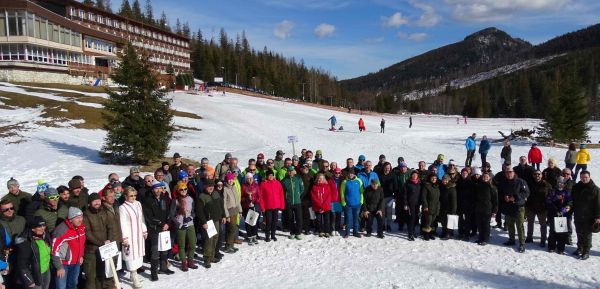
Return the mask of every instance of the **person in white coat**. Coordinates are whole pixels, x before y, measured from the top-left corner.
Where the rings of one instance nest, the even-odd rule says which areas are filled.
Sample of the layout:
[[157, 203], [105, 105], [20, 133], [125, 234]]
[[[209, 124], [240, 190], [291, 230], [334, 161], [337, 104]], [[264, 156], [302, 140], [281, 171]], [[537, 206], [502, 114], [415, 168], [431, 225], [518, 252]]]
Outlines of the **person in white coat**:
[[123, 259], [125, 262], [126, 270], [130, 272], [132, 281], [134, 288], [142, 288], [142, 282], [137, 272], [137, 271], [143, 264], [143, 258], [145, 254], [145, 240], [148, 235], [143, 213], [141, 203], [136, 201], [137, 191], [132, 187], [128, 187], [124, 189], [125, 201], [119, 208], [120, 219], [123, 241]]

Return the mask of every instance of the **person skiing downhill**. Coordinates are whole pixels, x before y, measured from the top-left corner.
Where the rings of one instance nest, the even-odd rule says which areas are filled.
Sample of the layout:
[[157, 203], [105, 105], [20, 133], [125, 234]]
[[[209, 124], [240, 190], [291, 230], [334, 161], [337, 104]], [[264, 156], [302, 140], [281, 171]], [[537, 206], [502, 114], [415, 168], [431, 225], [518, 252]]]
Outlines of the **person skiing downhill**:
[[335, 127], [337, 123], [337, 119], [336, 118], [335, 115], [332, 116], [327, 120], [330, 121], [331, 126], [330, 130], [333, 131], [335, 130]]
[[358, 122], [359, 130], [361, 132], [366, 131], [365, 125], [363, 120], [361, 117]]

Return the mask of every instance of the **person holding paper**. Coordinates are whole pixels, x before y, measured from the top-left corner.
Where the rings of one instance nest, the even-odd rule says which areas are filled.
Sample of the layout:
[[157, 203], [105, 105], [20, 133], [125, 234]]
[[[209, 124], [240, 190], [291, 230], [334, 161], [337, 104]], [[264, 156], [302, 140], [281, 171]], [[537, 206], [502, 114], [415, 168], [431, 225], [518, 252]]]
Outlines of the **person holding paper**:
[[473, 196], [474, 200], [473, 208], [474, 207], [475, 220], [479, 234], [477, 244], [484, 247], [489, 242], [490, 236], [490, 220], [494, 217], [498, 210], [498, 199], [496, 187], [492, 183], [490, 174], [484, 173], [481, 178], [473, 181], [473, 186], [475, 191]]
[[143, 258], [145, 254], [145, 240], [147, 237], [147, 230], [143, 213], [142, 207], [140, 202], [136, 200], [137, 192], [133, 187], [125, 187], [124, 192], [125, 201], [119, 208], [120, 223], [122, 230], [123, 261], [125, 262], [126, 270], [130, 272], [130, 278], [134, 288], [142, 288], [142, 281], [137, 273], [137, 269], [141, 268], [143, 264]]
[[[202, 231], [204, 243], [203, 248], [203, 266], [206, 268], [210, 268], [212, 263], [218, 263], [221, 259], [216, 255], [217, 241], [218, 241], [221, 224], [225, 224], [226, 220], [224, 206], [224, 202], [219, 192], [215, 190], [215, 184], [213, 180], [209, 179], [204, 184], [204, 193], [200, 194], [196, 203], [196, 214], [198, 218], [198, 223], [202, 226], [203, 230]], [[209, 222], [212, 222], [217, 233], [209, 238], [208, 236]]]
[[283, 214], [287, 219], [287, 223], [289, 224], [290, 232], [290, 239], [301, 240], [301, 234], [303, 223], [302, 201], [301, 197], [304, 192], [304, 186], [303, 181], [297, 174], [296, 169], [292, 166], [286, 167], [287, 173], [286, 177], [281, 182], [284, 191], [287, 214]]
[[568, 227], [565, 223], [565, 230], [557, 233], [556, 226], [556, 218], [564, 218], [563, 220], [567, 220], [567, 216], [571, 210], [572, 204], [571, 196], [566, 187], [566, 179], [561, 177], [558, 181], [558, 189], [552, 191], [548, 196], [546, 200], [548, 223], [550, 227], [550, 232], [548, 240], [548, 252], [556, 252], [559, 254], [564, 254], [566, 244], [568, 240]]
[[451, 180], [451, 176], [447, 173], [442, 179], [440, 190], [440, 219], [442, 226], [442, 232], [440, 236], [441, 240], [447, 240], [453, 237], [453, 229], [448, 229], [448, 215], [455, 215], [457, 208], [457, 198], [456, 183]]
[[[255, 181], [253, 173], [248, 172], [245, 177], [245, 182], [241, 185], [242, 195], [242, 204], [243, 215], [247, 216], [249, 211], [252, 210], [259, 215], [257, 218], [259, 220], [261, 211], [259, 205], [259, 193], [260, 189], [258, 183]], [[252, 226], [245, 222], [246, 231], [246, 235], [248, 240], [248, 245], [253, 245], [258, 244], [257, 236], [258, 230], [258, 223]]]
[[143, 211], [144, 217], [148, 231], [148, 236], [150, 240], [151, 280], [154, 281], [158, 281], [158, 273], [169, 275], [175, 273], [167, 267], [167, 251], [159, 252], [159, 233], [164, 232], [169, 232], [170, 228], [169, 223], [169, 203], [164, 190], [162, 183], [155, 181], [152, 184], [152, 189], [151, 194], [142, 200], [143, 204]]
[[83, 271], [86, 275], [85, 288], [90, 289], [112, 288], [115, 286], [112, 278], [108, 278], [101, 274], [96, 274], [101, 271], [97, 268], [104, 268], [105, 264], [101, 259], [97, 257], [99, 247], [112, 242], [111, 237], [113, 236], [114, 224], [106, 211], [101, 208], [102, 204], [98, 193], [91, 193], [88, 199], [89, 205], [83, 213], [83, 220], [86, 231], [86, 238], [84, 256]]
[[330, 237], [329, 231], [330, 229], [330, 223], [331, 203], [331, 186], [328, 182], [324, 174], [318, 174], [316, 178], [316, 182], [313, 186], [311, 190], [312, 209], [316, 213], [317, 227], [318, 232], [320, 237]]

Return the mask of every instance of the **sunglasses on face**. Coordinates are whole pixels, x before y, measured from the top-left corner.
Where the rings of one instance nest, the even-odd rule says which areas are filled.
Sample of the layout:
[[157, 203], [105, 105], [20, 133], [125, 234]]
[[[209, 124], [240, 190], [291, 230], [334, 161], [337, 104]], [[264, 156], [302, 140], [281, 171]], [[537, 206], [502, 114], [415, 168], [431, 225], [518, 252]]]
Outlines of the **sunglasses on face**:
[[186, 188], [184, 189], [180, 189], [177, 191], [181, 192], [188, 191], [188, 189]]
[[2, 212], [14, 211], [14, 207], [10, 207], [2, 209]]
[[52, 196], [47, 198], [49, 199], [47, 200], [54, 201], [59, 199], [59, 196]]

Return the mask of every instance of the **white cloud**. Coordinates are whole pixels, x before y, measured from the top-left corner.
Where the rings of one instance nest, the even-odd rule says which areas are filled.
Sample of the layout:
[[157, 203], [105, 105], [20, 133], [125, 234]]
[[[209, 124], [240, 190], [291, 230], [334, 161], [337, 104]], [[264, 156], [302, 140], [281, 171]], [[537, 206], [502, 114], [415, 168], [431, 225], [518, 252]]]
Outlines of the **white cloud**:
[[422, 3], [415, 1], [411, 1], [411, 4], [415, 7], [422, 10], [423, 13], [416, 22], [416, 25], [420, 27], [432, 27], [438, 24], [441, 20], [441, 16], [437, 14], [435, 8], [430, 4]]
[[330, 24], [324, 23], [320, 24], [314, 29], [314, 31], [315, 35], [320, 38], [328, 37], [332, 35], [335, 32], [336, 28], [336, 27]]
[[398, 32], [398, 34], [397, 34], [399, 38], [404, 39], [410, 40], [415, 42], [419, 42], [424, 41], [427, 37], [428, 35], [425, 33], [420, 32], [416, 33], [410, 33], [410, 34], [403, 32]]
[[291, 21], [287, 20], [285, 20], [277, 24], [273, 31], [273, 33], [277, 38], [281, 39], [285, 39], [289, 37], [291, 32], [295, 25], [295, 23]]
[[372, 38], [368, 38], [364, 41], [370, 44], [382, 43], [385, 40], [384, 37], [376, 37]]
[[400, 26], [408, 23], [408, 18], [404, 17], [400, 12], [395, 12], [392, 16], [388, 17], [383, 16], [381, 17], [382, 23], [384, 27], [392, 27], [396, 28], [400, 27]]
[[509, 18], [514, 14], [520, 12], [545, 11], [559, 10], [573, 0], [487, 0], [445, 0], [447, 4], [451, 6], [453, 10], [453, 17], [459, 20], [469, 22], [478, 22], [498, 20]]

